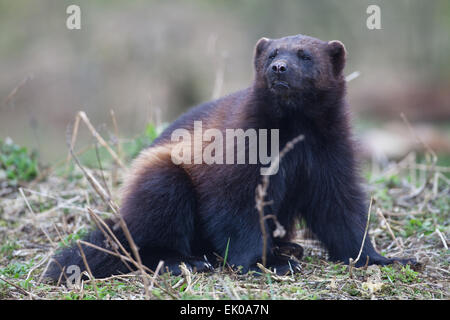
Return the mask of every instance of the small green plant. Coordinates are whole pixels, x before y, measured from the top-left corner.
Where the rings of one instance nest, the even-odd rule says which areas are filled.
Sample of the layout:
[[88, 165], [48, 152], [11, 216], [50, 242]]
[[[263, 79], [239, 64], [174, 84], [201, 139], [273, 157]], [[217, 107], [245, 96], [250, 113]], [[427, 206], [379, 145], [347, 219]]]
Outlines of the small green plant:
[[16, 278], [14, 279], [20, 278], [26, 275], [28, 275], [27, 274], [34, 263], [32, 260], [30, 263], [18, 263], [20, 262], [11, 263], [7, 266], [3, 268], [0, 269], [0, 275], [3, 275], [9, 278]]
[[63, 241], [58, 242], [59, 249], [60, 248], [64, 248], [68, 247], [73, 244], [74, 244], [76, 240], [78, 240], [82, 239], [87, 235], [88, 231], [87, 229], [82, 228], [77, 231], [77, 232], [67, 235], [63, 240]]
[[158, 136], [163, 128], [164, 127], [158, 128], [153, 123], [148, 123], [145, 129], [145, 131], [136, 138], [130, 142], [123, 145], [123, 147], [128, 157], [131, 159], [135, 158], [141, 150], [149, 146]]
[[348, 267], [347, 265], [337, 264], [329, 264], [332, 265], [333, 274], [340, 275], [344, 275], [348, 273]]
[[393, 265], [382, 266], [381, 270], [384, 278], [393, 283], [397, 281], [404, 283], [412, 283], [417, 282], [421, 279], [418, 278], [418, 272], [415, 271], [411, 269], [409, 265], [403, 266], [402, 266], [400, 270]]
[[7, 180], [12, 185], [16, 185], [22, 182], [32, 181], [38, 174], [38, 166], [37, 155], [35, 152], [29, 153], [27, 149], [16, 144], [10, 139], [6, 139], [5, 141], [0, 140], [0, 181], [2, 177]]
[[225, 251], [223, 265], [222, 267], [225, 268], [227, 262], [229, 247], [230, 242], [230, 238], [228, 238], [228, 239]]
[[354, 283], [349, 282], [344, 286], [343, 290], [349, 294], [351, 296], [360, 296], [361, 294], [361, 292], [356, 284]]
[[405, 225], [403, 233], [404, 236], [408, 237], [417, 233], [422, 233], [426, 235], [428, 235], [434, 232], [435, 228], [432, 219], [410, 219]]
[[67, 300], [78, 300], [80, 299], [80, 295], [78, 293], [74, 292], [70, 292], [62, 297], [64, 298], [62, 299]]
[[9, 260], [13, 257], [12, 256], [13, 251], [21, 247], [14, 241], [7, 240], [0, 248], [0, 253], [4, 256]]

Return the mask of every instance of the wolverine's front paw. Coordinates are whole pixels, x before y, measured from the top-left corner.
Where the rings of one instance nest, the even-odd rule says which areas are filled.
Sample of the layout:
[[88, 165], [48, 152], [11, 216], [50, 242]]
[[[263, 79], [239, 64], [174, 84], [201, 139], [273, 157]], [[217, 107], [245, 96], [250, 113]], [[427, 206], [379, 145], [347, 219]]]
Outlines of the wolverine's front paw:
[[182, 270], [180, 266], [183, 262], [187, 269], [191, 272], [209, 272], [214, 271], [214, 268], [210, 262], [205, 259], [198, 257], [186, 257], [181, 260], [169, 260], [165, 261], [164, 268], [163, 272], [167, 272], [173, 275], [178, 275], [182, 274]]
[[413, 258], [406, 258], [402, 259], [394, 258], [389, 260], [393, 261], [390, 263], [397, 263], [403, 265], [408, 265], [414, 270], [418, 270], [422, 269], [423, 265], [415, 259]]
[[197, 258], [190, 258], [186, 263], [187, 266], [194, 272], [209, 272], [214, 271], [214, 268], [210, 262], [205, 259]]
[[[301, 272], [301, 268], [300, 264], [296, 261], [292, 259], [276, 259], [275, 261], [271, 261], [267, 263], [266, 269], [268, 269], [274, 272], [278, 275], [283, 276], [288, 274], [297, 273]], [[249, 269], [255, 271], [259, 272], [263, 271], [265, 271], [260, 268], [261, 267], [255, 266]]]
[[385, 265], [394, 264], [409, 265], [414, 269], [420, 269], [423, 265], [415, 259], [413, 258], [386, 258], [381, 256], [379, 257], [373, 257], [369, 258], [369, 264]]
[[279, 242], [278, 244], [273, 247], [272, 251], [275, 256], [280, 256], [288, 258], [290, 257], [294, 257], [300, 261], [303, 256], [303, 247], [295, 243], [291, 242]]
[[292, 259], [286, 259], [288, 260], [283, 263], [284, 262], [277, 263], [269, 267], [278, 275], [286, 275], [288, 274], [301, 272], [301, 267], [299, 263]]

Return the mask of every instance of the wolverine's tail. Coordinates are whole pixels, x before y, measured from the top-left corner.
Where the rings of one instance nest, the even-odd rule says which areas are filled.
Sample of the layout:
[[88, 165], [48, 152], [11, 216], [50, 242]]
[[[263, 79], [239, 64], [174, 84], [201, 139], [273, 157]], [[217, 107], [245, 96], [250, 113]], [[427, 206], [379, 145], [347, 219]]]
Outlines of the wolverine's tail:
[[[101, 278], [120, 273], [129, 272], [132, 270], [130, 262], [128, 265], [118, 257], [87, 245], [80, 243], [83, 252], [92, 275], [97, 278]], [[68, 278], [76, 272], [80, 274], [87, 269], [78, 245], [75, 244], [70, 247], [62, 250], [55, 255], [44, 277], [56, 280], [60, 279], [64, 280]], [[83, 240], [92, 244], [110, 251], [114, 252], [111, 243], [106, 238], [104, 234], [101, 230], [97, 229], [87, 235]], [[115, 236], [121, 243], [128, 252], [129, 250], [129, 245], [123, 234], [122, 230], [114, 231]], [[108, 223], [112, 231], [112, 222], [108, 220]]]

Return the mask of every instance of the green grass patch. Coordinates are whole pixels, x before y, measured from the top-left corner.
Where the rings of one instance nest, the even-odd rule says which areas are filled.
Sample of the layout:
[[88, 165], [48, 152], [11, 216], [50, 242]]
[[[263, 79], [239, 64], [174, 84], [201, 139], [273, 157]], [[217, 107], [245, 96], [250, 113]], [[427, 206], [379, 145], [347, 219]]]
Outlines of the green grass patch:
[[403, 266], [399, 268], [395, 265], [388, 265], [381, 268], [383, 278], [388, 281], [392, 283], [399, 282], [407, 284], [415, 283], [420, 282], [419, 273], [411, 269], [409, 265]]
[[0, 274], [3, 275], [8, 278], [14, 278], [16, 279], [21, 278], [27, 275], [29, 271], [34, 264], [33, 260], [32, 259], [29, 263], [25, 263], [17, 262], [11, 263], [5, 267], [0, 269]]
[[17, 242], [9, 240], [7, 240], [0, 248], [0, 252], [5, 258], [9, 260], [12, 259], [12, 255], [13, 251], [20, 248], [20, 246]]
[[81, 240], [87, 235], [89, 231], [83, 227], [76, 232], [68, 235], [64, 237], [63, 241], [59, 241], [58, 243], [58, 247], [61, 248], [66, 248], [72, 246], [77, 240]]
[[0, 180], [5, 179], [12, 185], [16, 185], [22, 182], [32, 181], [38, 174], [38, 167], [37, 152], [32, 152], [30, 153], [26, 147], [22, 147], [16, 144], [10, 139], [6, 139], [6, 141], [0, 140]]

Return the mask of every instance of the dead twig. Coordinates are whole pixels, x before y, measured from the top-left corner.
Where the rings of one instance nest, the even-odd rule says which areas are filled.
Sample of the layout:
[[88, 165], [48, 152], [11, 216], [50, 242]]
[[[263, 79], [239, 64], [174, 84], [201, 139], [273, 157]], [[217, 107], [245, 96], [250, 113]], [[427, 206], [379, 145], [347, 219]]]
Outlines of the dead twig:
[[[70, 150], [72, 150], [74, 146], [77, 136], [79, 127], [80, 119], [84, 122], [92, 134], [102, 146], [106, 148], [106, 149], [110, 154], [119, 166], [123, 168], [125, 167], [122, 161], [115, 152], [96, 130], [92, 124], [84, 111], [79, 111], [76, 118], [73, 130], [72, 135], [70, 146]], [[66, 161], [68, 162], [72, 154], [73, 157], [73, 152], [69, 152], [69, 154]]]
[[33, 74], [29, 74], [10, 92], [4, 101], [5, 106], [6, 105], [16, 96], [18, 91], [23, 87], [24, 87], [27, 82], [33, 79], [34, 75]]
[[9, 285], [13, 286], [15, 288], [23, 294], [29, 296], [31, 298], [39, 300], [43, 300], [44, 299], [40, 297], [35, 295], [30, 292], [27, 291], [21, 287], [1, 277], [0, 278], [0, 279]]
[[381, 218], [393, 240], [394, 240], [397, 245], [398, 248], [402, 251], [403, 251], [403, 247], [397, 239], [394, 234], [392, 230], [390, 225], [385, 217], [382, 212], [380, 208], [378, 208], [376, 212], [377, 212], [377, 215]]
[[[425, 185], [428, 185], [432, 183], [433, 175], [435, 171], [435, 168], [438, 158], [436, 154], [432, 148], [426, 143], [421, 139], [412, 126], [404, 113], [401, 113], [400, 115], [410, 131], [411, 135], [425, 148], [431, 157], [431, 166], [426, 180]], [[416, 196], [420, 194], [419, 192], [418, 194], [414, 196]]]
[[373, 201], [373, 196], [370, 201], [368, 212], [366, 225], [364, 234], [359, 252], [357, 257], [354, 261], [353, 258], [349, 258], [349, 270], [350, 278], [352, 278], [352, 270], [353, 268], [359, 260], [361, 256], [364, 246], [366, 238], [368, 231], [370, 219], [372, 203]]
[[[30, 212], [32, 213], [33, 219], [35, 219], [36, 215], [32, 208], [25, 195], [22, 188], [19, 188], [19, 191], [27, 206]], [[51, 244], [54, 248], [58, 246], [53, 242], [46, 228], [44, 227], [39, 223], [39, 226], [42, 231], [45, 235]]]
[[299, 135], [293, 139], [288, 142], [278, 156], [274, 159], [273, 159], [269, 168], [266, 175], [263, 176], [262, 183], [257, 186], [256, 191], [255, 201], [256, 205], [255, 206], [259, 214], [260, 226], [263, 238], [262, 259], [262, 265], [266, 267], [267, 257], [267, 234], [265, 224], [266, 219], [270, 218], [274, 221], [276, 225], [276, 229], [274, 232], [274, 236], [278, 236], [283, 237], [285, 233], [283, 226], [279, 223], [275, 215], [264, 215], [264, 207], [272, 203], [269, 201], [265, 201], [265, 199], [269, 185], [269, 180], [270, 176], [274, 174], [276, 169], [279, 165], [282, 159], [288, 152], [294, 148], [295, 144], [304, 139], [304, 135]]
[[448, 250], [447, 240], [446, 240], [444, 235], [442, 233], [437, 227], [435, 231], [437, 233], [441, 240], [446, 250]]
[[[123, 218], [119, 213], [119, 209], [117, 205], [113, 202], [109, 195], [103, 188], [100, 184], [82, 165], [79, 160], [74, 153], [72, 142], [69, 146], [69, 151], [72, 157], [77, 165], [83, 173], [90, 184], [94, 189], [100, 197], [111, 209], [115, 216], [119, 219], [120, 225], [128, 242], [137, 262], [138, 262], [139, 268], [138, 268], [141, 272], [144, 285], [145, 294], [148, 299], [150, 298], [148, 290], [148, 280], [142, 264], [138, 249], [133, 239]], [[85, 122], [90, 124], [84, 112], [80, 112], [79, 114], [82, 119], [86, 119]], [[96, 130], [92, 130], [95, 137]], [[73, 136], [71, 140], [73, 142]]]
[[99, 298], [96, 282], [94, 277], [92, 273], [88, 263], [83, 249], [82, 248], [80, 241], [81, 240], [77, 240], [77, 245], [79, 249], [84, 263], [87, 271], [90, 277], [90, 278], [93, 282], [94, 291], [95, 291], [97, 298]]

